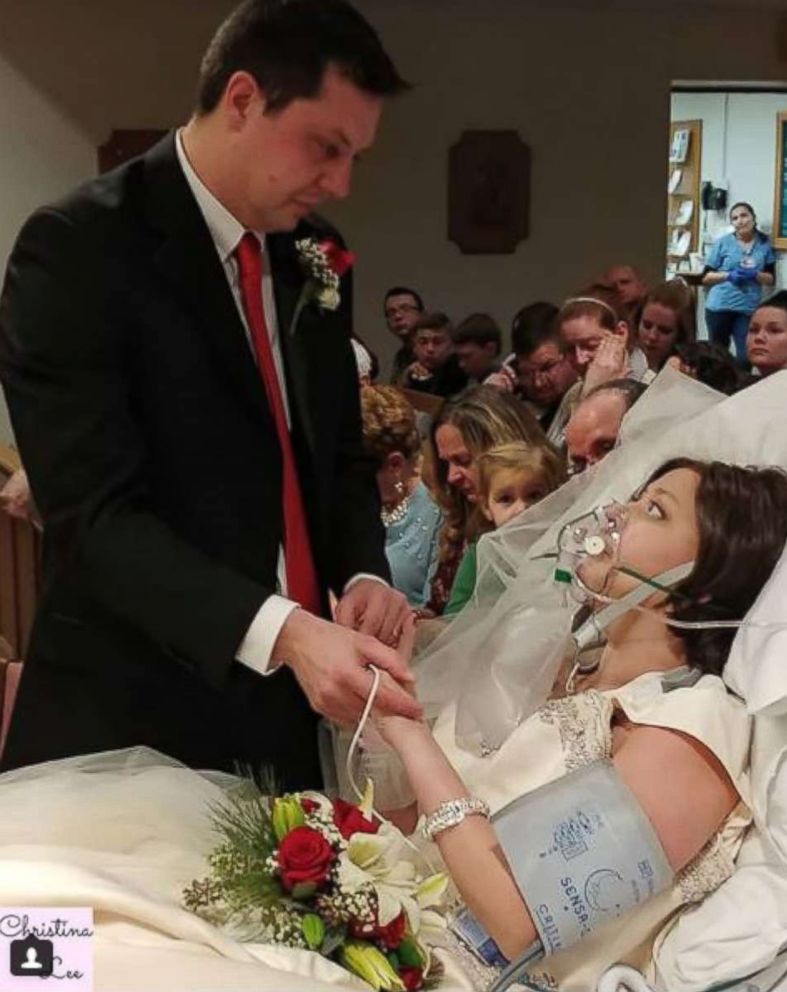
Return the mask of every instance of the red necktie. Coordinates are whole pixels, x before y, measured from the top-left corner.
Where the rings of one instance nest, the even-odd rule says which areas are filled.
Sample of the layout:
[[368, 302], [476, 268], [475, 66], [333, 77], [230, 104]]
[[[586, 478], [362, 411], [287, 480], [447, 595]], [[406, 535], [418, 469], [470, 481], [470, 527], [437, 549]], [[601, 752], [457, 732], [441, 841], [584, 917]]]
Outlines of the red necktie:
[[287, 595], [305, 608], [319, 615], [321, 611], [321, 597], [309, 539], [308, 526], [280, 382], [278, 377], [263, 307], [262, 292], [263, 261], [260, 242], [254, 234], [246, 232], [235, 252], [239, 270], [242, 301], [268, 400], [274, 419], [282, 455], [283, 479], [284, 552], [287, 581]]

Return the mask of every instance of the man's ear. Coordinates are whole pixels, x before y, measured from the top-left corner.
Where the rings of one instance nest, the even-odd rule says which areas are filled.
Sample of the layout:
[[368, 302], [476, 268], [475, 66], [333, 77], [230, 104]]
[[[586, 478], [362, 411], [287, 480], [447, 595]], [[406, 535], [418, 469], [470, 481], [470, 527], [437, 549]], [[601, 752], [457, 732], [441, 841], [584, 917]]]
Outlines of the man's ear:
[[496, 357], [500, 352], [498, 345], [493, 341], [489, 341], [482, 345], [487, 354], [491, 357]]
[[253, 76], [246, 71], [240, 70], [232, 74], [226, 85], [222, 99], [223, 104], [231, 126], [234, 130], [240, 130], [243, 126], [249, 115], [251, 109], [255, 103], [260, 102], [264, 111], [264, 96]]

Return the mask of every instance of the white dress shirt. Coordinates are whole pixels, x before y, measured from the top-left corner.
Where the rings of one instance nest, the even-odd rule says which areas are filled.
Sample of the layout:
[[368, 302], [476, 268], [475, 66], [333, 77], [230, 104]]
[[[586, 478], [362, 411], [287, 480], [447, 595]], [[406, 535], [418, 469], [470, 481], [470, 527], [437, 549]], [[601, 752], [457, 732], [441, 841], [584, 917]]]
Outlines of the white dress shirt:
[[[200, 179], [189, 161], [184, 148], [180, 131], [176, 135], [176, 149], [178, 160], [212, 237], [235, 301], [255, 362], [257, 358], [243, 307], [238, 268], [234, 253], [246, 231], [236, 218], [225, 208]], [[277, 637], [290, 614], [299, 604], [285, 597], [287, 589], [284, 550], [280, 544], [277, 565], [277, 586], [280, 594], [270, 595], [261, 606], [238, 649], [236, 656], [239, 661], [264, 675], [270, 674], [277, 669], [271, 666], [271, 656]], [[260, 241], [263, 257], [262, 297], [266, 324], [288, 424], [291, 422], [280, 343], [280, 338], [269, 261], [264, 233], [254, 232]], [[347, 582], [344, 592], [363, 577], [383, 582], [379, 577], [360, 573]]]

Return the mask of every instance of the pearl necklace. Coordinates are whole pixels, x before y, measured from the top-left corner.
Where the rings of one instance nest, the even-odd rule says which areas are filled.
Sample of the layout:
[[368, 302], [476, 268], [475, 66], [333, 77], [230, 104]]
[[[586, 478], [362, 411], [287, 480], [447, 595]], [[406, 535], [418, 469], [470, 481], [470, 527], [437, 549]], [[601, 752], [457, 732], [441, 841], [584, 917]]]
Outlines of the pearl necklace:
[[384, 507], [381, 508], [380, 514], [384, 527], [388, 528], [402, 521], [409, 511], [412, 500], [412, 495], [408, 495], [398, 504], [393, 509], [388, 510]]

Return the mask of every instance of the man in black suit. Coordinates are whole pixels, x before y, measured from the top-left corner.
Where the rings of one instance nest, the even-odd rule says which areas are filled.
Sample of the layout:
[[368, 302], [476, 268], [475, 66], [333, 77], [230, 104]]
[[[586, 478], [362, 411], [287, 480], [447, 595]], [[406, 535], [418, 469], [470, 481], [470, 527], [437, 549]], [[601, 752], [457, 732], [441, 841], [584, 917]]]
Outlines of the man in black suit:
[[[62, 756], [146, 744], [197, 767], [232, 768], [236, 761], [271, 766], [288, 789], [319, 784], [315, 710], [344, 723], [356, 720], [371, 685], [368, 662], [388, 671], [378, 703], [383, 710], [417, 717], [419, 708], [400, 684], [409, 678], [393, 648], [407, 616], [405, 599], [389, 587], [373, 467], [362, 453], [356, 376], [350, 341], [350, 279], [338, 234], [311, 213], [321, 201], [347, 195], [354, 160], [373, 140], [384, 99], [405, 87], [373, 30], [345, 0], [248, 0], [221, 26], [202, 63], [196, 111], [189, 123], [141, 157], [34, 214], [24, 226], [11, 257], [0, 307], [0, 371], [22, 456], [44, 521], [44, 585], [3, 763], [8, 768]], [[336, 625], [325, 620], [329, 588], [340, 598]]]

